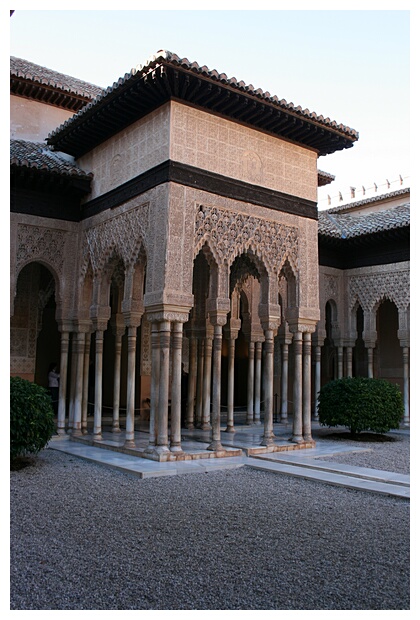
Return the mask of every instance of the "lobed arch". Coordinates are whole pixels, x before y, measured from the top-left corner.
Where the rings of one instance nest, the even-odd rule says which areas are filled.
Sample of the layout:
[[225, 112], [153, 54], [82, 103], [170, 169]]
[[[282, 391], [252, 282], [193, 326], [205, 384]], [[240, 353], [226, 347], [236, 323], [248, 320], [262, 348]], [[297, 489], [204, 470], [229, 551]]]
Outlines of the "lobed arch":
[[64, 281], [60, 282], [60, 277], [54, 266], [48, 261], [42, 258], [31, 258], [21, 263], [16, 271], [16, 277], [14, 283], [14, 289], [11, 298], [11, 317], [14, 313], [14, 304], [18, 289], [19, 277], [25, 268], [34, 265], [40, 265], [46, 269], [51, 275], [54, 285], [54, 291], [56, 307], [57, 307], [56, 315], [57, 319], [61, 312], [63, 297], [64, 299], [64, 291], [62, 287], [64, 287]]

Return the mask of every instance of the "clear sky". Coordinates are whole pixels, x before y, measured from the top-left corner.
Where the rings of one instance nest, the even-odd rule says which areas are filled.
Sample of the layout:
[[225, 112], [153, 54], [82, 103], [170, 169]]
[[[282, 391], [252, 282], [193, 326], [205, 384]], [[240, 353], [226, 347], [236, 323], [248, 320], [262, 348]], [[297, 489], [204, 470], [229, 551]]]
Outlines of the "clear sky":
[[[404, 177], [410, 177], [409, 161], [410, 79], [410, 3], [400, 2], [401, 10], [292, 10], [271, 10], [265, 6], [283, 7], [283, 3], [252, 3], [261, 10], [248, 10], [249, 3], [232, 3], [212, 2], [212, 9], [191, 10], [190, 6], [199, 7], [200, 3], [160, 2], [161, 10], [80, 10], [78, 2], [72, 3], [74, 10], [27, 10], [28, 3], [15, 2], [16, 12], [10, 20], [10, 54], [105, 87], [162, 48], [236, 78], [352, 128], [359, 132], [359, 140], [353, 148], [319, 159], [318, 168], [336, 176], [336, 181], [325, 190], [331, 195], [352, 185], [367, 187]], [[353, 6], [369, 7], [370, 3], [353, 2]], [[139, 2], [133, 6], [149, 6], [153, 3]], [[389, 7], [385, 0], [380, 6]], [[175, 5], [179, 10], [168, 10]]]

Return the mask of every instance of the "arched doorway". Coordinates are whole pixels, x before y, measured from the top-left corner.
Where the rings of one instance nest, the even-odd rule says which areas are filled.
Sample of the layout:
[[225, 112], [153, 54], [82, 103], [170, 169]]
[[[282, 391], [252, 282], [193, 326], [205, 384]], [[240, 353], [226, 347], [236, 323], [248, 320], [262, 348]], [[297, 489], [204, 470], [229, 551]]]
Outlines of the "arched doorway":
[[41, 263], [34, 262], [26, 265], [19, 274], [17, 281], [16, 293], [14, 301], [14, 312], [11, 318], [11, 375], [21, 377], [47, 387], [48, 368], [51, 362], [60, 362], [60, 336], [56, 319], [56, 284], [54, 276], [50, 270]]

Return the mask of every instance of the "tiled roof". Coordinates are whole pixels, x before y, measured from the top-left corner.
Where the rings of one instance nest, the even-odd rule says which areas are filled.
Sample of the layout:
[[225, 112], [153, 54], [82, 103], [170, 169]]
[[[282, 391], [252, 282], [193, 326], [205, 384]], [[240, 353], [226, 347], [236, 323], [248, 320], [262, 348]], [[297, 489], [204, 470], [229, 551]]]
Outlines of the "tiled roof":
[[[359, 207], [387, 200], [390, 200], [406, 194], [409, 195], [410, 193], [410, 187], [405, 187], [405, 188], [384, 194], [379, 195], [370, 197], [362, 200], [356, 201], [328, 209], [328, 213], [337, 213], [348, 212]], [[321, 173], [318, 171], [318, 175]]]
[[333, 182], [335, 180], [335, 176], [329, 173], [319, 170], [318, 171], [318, 187], [324, 186], [329, 184]]
[[77, 166], [68, 155], [54, 151], [48, 146], [42, 143], [38, 143], [22, 140], [11, 139], [10, 144], [10, 166], [31, 168], [36, 170], [40, 170], [67, 176], [78, 177], [84, 179], [92, 179], [93, 173], [87, 173]]
[[58, 72], [22, 59], [10, 56], [11, 93], [44, 101], [51, 104], [73, 109], [77, 111], [87, 103], [103, 92], [102, 88], [84, 81]]
[[[173, 97], [219, 112], [236, 120], [254, 125], [259, 128], [285, 137], [318, 150], [321, 155], [351, 147], [358, 138], [358, 132], [327, 117], [322, 116], [287, 101], [235, 78], [182, 58], [168, 51], [162, 50], [142, 64], [138, 65], [101, 93], [76, 114], [49, 135], [49, 142], [78, 155], [95, 146], [94, 140], [86, 137], [84, 122], [89, 120], [89, 132], [96, 131], [96, 140], [104, 140], [120, 130], [123, 123], [127, 124]], [[110, 126], [108, 130], [100, 129], [101, 124]], [[128, 102], [134, 111], [130, 112], [127, 107]]]
[[339, 213], [334, 209], [319, 212], [319, 234], [323, 236], [344, 239], [348, 239], [385, 231], [406, 227], [410, 225], [410, 204], [408, 203], [396, 207], [381, 211], [369, 213], [365, 215], [359, 215], [356, 217], [348, 213]]

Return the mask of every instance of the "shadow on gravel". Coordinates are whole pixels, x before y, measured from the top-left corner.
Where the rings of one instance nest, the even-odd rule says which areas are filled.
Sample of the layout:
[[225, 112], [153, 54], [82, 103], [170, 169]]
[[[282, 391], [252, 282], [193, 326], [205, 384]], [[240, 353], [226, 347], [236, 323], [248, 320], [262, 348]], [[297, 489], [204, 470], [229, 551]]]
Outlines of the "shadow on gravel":
[[327, 439], [362, 442], [390, 443], [401, 440], [399, 438], [372, 432], [363, 432], [353, 435], [348, 431], [317, 430], [312, 433], [314, 437], [316, 436], [320, 439]]
[[10, 459], [10, 471], [18, 471], [23, 469], [27, 467], [31, 467], [35, 465], [36, 461], [35, 457], [25, 456], [21, 456]]

